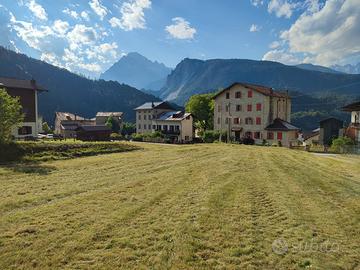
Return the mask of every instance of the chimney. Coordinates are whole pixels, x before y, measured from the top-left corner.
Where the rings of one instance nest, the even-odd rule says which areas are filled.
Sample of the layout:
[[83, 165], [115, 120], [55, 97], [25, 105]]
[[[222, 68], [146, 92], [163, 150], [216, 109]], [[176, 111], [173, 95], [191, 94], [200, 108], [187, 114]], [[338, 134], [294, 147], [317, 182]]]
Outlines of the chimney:
[[152, 108], [156, 107], [155, 106], [153, 101], [152, 104]]

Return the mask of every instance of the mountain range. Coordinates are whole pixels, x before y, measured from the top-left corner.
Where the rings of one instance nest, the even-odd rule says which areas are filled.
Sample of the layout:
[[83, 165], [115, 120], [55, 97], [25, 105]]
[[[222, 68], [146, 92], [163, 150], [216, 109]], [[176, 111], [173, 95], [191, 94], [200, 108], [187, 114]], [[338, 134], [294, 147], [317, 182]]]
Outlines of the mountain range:
[[49, 90], [48, 92], [39, 94], [39, 111], [46, 121], [53, 123], [55, 111], [65, 111], [75, 113], [88, 118], [94, 117], [97, 111], [121, 111], [125, 113], [125, 120], [134, 122], [135, 118], [134, 108], [146, 102], [160, 100], [157, 98], [127, 85], [112, 81], [96, 80], [91, 80], [54, 66], [42, 61], [37, 60], [0, 47], [0, 76], [5, 77], [13, 77], [21, 79], [30, 79], [35, 78], [38, 84]]
[[167, 67], [163, 64], [155, 61], [151, 61], [145, 57], [136, 52], [132, 52], [123, 57], [100, 76], [100, 79], [117, 81], [123, 83], [130, 85], [139, 89], [150, 90], [158, 90], [165, 84], [167, 75], [170, 75], [171, 69]]
[[331, 68], [337, 71], [338, 71], [350, 74], [360, 74], [360, 63], [356, 63], [358, 64], [350, 65], [352, 64], [342, 65], [335, 65], [331, 66]]

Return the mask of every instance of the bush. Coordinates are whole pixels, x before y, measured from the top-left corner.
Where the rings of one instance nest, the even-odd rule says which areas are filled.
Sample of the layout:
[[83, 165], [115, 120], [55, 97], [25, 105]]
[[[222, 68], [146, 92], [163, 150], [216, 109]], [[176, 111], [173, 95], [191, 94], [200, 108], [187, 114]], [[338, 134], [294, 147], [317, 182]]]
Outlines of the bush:
[[210, 130], [208, 130], [204, 132], [203, 138], [204, 142], [208, 143], [212, 143], [216, 141], [219, 141], [220, 133], [221, 135], [222, 141], [225, 142], [227, 137], [227, 133], [225, 132], [216, 131]]
[[133, 134], [132, 136], [132, 140], [135, 141], [143, 141], [144, 135], [142, 134]]
[[113, 140], [117, 141], [119, 140], [123, 140], [124, 138], [121, 134], [117, 133], [111, 133], [110, 135], [110, 139]]
[[248, 145], [254, 145], [255, 144], [255, 140], [249, 137], [248, 138], [244, 138], [242, 141], [243, 144]]
[[342, 148], [346, 146], [350, 146], [355, 144], [355, 143], [351, 138], [347, 137], [338, 137], [340, 138], [333, 139], [331, 146], [331, 150], [337, 152], [341, 152]]

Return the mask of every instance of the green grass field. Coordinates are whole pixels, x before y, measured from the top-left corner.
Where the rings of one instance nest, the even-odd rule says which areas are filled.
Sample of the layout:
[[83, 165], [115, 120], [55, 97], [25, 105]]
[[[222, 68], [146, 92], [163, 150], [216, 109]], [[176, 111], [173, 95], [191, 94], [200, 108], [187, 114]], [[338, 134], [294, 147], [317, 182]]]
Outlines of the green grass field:
[[350, 156], [325, 157], [303, 152], [282, 148], [216, 144], [179, 146], [139, 144], [142, 149], [134, 151], [35, 164], [42, 173], [37, 170], [17, 170], [7, 167], [0, 167], [0, 269], [237, 269], [360, 269], [360, 157]]

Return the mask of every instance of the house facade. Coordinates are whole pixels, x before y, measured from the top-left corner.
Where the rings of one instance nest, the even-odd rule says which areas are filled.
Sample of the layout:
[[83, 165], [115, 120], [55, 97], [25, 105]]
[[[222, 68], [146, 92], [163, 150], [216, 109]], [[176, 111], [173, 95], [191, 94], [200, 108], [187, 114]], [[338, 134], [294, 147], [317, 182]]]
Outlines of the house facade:
[[319, 144], [321, 145], [328, 146], [332, 144], [333, 139], [343, 136], [344, 132], [344, 122], [341, 120], [331, 117], [320, 121], [319, 138]]
[[135, 109], [136, 113], [136, 132], [139, 134], [149, 133], [159, 131], [162, 133], [173, 142], [191, 142], [194, 136], [193, 121], [193, 116], [189, 113], [179, 111], [175, 111], [170, 105], [165, 102], [149, 102], [140, 106]]
[[119, 123], [120, 128], [122, 127], [123, 123], [123, 112], [98, 112], [96, 115], [95, 119], [96, 125], [106, 125], [107, 121], [108, 121], [109, 117], [111, 117], [116, 121]]
[[357, 102], [350, 104], [342, 108], [343, 111], [350, 112], [351, 114], [351, 122], [349, 126], [346, 130], [345, 134], [349, 137], [350, 137], [356, 142], [359, 144], [360, 142], [360, 102]]
[[214, 129], [220, 131], [226, 131], [234, 141], [239, 141], [244, 138], [253, 138], [256, 144], [261, 144], [265, 141], [270, 144], [275, 143], [280, 143], [285, 146], [290, 146], [297, 143], [298, 133], [299, 129], [290, 123], [291, 107], [291, 97], [286, 93], [275, 92], [272, 88], [245, 83], [235, 83], [216, 94], [214, 98], [215, 102], [214, 111]]
[[42, 123], [38, 113], [38, 94], [47, 90], [37, 84], [35, 80], [23, 80], [11, 78], [6, 78], [0, 77], [0, 88], [4, 88], [10, 96], [19, 98], [24, 116], [24, 121], [20, 127], [14, 127], [12, 134], [16, 139], [20, 139], [30, 137], [37, 138], [38, 133], [42, 131]]
[[79, 126], [84, 125], [95, 125], [95, 120], [85, 118], [75, 114], [67, 112], [56, 112], [55, 115], [55, 126], [54, 133], [66, 139], [69, 138], [76, 138], [77, 134], [77, 130]]

